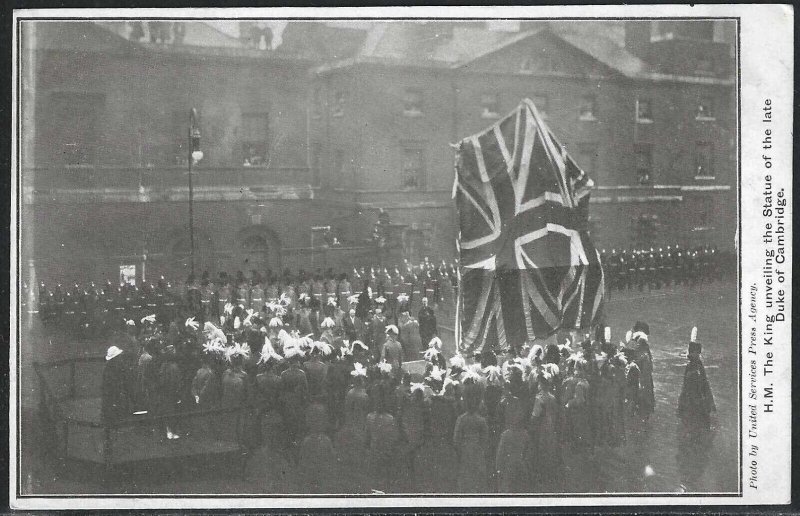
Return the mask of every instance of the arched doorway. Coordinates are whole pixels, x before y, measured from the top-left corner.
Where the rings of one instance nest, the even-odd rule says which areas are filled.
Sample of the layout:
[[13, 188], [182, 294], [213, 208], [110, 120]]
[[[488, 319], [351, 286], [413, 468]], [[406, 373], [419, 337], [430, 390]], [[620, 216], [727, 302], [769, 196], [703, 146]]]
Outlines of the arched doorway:
[[281, 271], [281, 248], [280, 241], [275, 233], [264, 225], [254, 225], [243, 228], [237, 236], [237, 244], [236, 269], [249, 274], [253, 269], [263, 274], [267, 269], [276, 272]]

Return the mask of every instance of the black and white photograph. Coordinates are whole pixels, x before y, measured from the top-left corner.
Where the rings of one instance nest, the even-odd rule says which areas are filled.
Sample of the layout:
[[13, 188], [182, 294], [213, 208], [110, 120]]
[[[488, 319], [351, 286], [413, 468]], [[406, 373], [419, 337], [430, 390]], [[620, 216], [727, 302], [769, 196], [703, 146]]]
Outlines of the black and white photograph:
[[[379, 506], [448, 498], [450, 505], [547, 500], [616, 504], [742, 498], [749, 484], [777, 476], [744, 438], [764, 435], [790, 407], [788, 337], [791, 258], [791, 78], [783, 105], [757, 97], [757, 121], [787, 146], [771, 155], [760, 125], [756, 142], [742, 142], [742, 14], [700, 14], [603, 16], [595, 5], [594, 16], [518, 14], [425, 16], [373, 11], [374, 16], [304, 9], [283, 17], [267, 9], [208, 13], [165, 9], [64, 13], [25, 11], [15, 17], [15, 185], [17, 230], [12, 276], [17, 314], [12, 354], [14, 499], [122, 506], [144, 499], [191, 500], [284, 506], [282, 502]], [[752, 288], [743, 281], [742, 241], [758, 260]], [[741, 213], [745, 194], [766, 223], [752, 230]], [[788, 130], [771, 132], [772, 108]]]

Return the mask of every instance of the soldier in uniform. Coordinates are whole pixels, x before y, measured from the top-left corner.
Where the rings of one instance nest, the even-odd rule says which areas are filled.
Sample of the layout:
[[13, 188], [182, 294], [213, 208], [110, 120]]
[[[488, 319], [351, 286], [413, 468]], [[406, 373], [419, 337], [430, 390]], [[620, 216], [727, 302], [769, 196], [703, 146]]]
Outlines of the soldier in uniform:
[[609, 280], [609, 292], [614, 289], [619, 289], [619, 257], [616, 248], [612, 248], [611, 253], [607, 256], [606, 261], [607, 265], [605, 265]]
[[720, 255], [716, 245], [710, 247], [710, 275], [711, 281], [713, 281], [721, 279], [720, 274]]
[[220, 273], [220, 278], [219, 287], [217, 291], [216, 311], [216, 315], [221, 318], [224, 314], [224, 306], [231, 301], [231, 296], [230, 283], [225, 273]]
[[432, 273], [431, 267], [427, 267], [427, 270], [425, 274], [424, 281], [425, 295], [428, 299], [430, 304], [437, 306], [439, 302], [437, 283], [438, 283]]
[[185, 300], [189, 315], [198, 319], [202, 319], [202, 307], [201, 300], [200, 285], [195, 274], [190, 274], [187, 279], [185, 290]]
[[410, 309], [412, 313], [416, 313], [422, 306], [422, 299], [424, 296], [425, 288], [423, 274], [421, 271], [417, 273], [412, 273], [412, 290], [410, 302]]
[[101, 298], [101, 292], [92, 280], [84, 291], [83, 311], [85, 312], [85, 331], [88, 336], [98, 336], [100, 328], [100, 314], [99, 305]]
[[[297, 302], [297, 294], [295, 284], [295, 279], [291, 275], [287, 275], [284, 285], [281, 288], [281, 296], [288, 299], [290, 303], [290, 307], [296, 306]], [[335, 286], [334, 289], [335, 292]]]
[[298, 274], [297, 282], [296, 291], [298, 298], [303, 294], [310, 296], [309, 278], [305, 272], [305, 271], [301, 269]]
[[328, 269], [324, 282], [324, 289], [325, 293], [324, 298], [326, 300], [332, 297], [335, 298], [337, 297], [337, 289], [338, 285], [333, 273], [332, 269]]
[[250, 290], [246, 280], [244, 276], [241, 271], [237, 271], [237, 285], [235, 293], [235, 305], [240, 306], [246, 308], [250, 306], [250, 299], [249, 301]]
[[686, 282], [692, 286], [696, 285], [698, 277], [698, 262], [696, 252], [695, 250], [687, 249], [686, 254], [686, 266], [685, 270]]
[[53, 294], [46, 286], [46, 284], [42, 281], [39, 286], [38, 293], [38, 309], [40, 319], [46, 328], [51, 323], [54, 303]]
[[685, 367], [682, 389], [678, 401], [678, 415], [680, 419], [678, 434], [678, 452], [676, 456], [681, 480], [688, 490], [696, 490], [700, 485], [700, 481], [708, 465], [713, 444], [712, 419], [711, 414], [717, 412], [714, 399], [701, 357], [702, 346], [697, 340], [697, 329], [693, 327], [688, 350], [688, 362]]
[[87, 299], [88, 295], [86, 286], [76, 283], [74, 291], [74, 298], [73, 302], [76, 310], [76, 333], [81, 336], [84, 337], [88, 335], [90, 311], [87, 305]]
[[268, 276], [268, 283], [265, 289], [265, 295], [267, 302], [272, 303], [277, 303], [280, 295], [280, 291], [276, 281], [274, 277]]
[[385, 329], [388, 323], [383, 313], [382, 307], [379, 303], [375, 308], [375, 313], [371, 320], [372, 342], [369, 346], [374, 362], [380, 361], [383, 345], [386, 338]]
[[654, 249], [650, 247], [650, 250], [647, 254], [647, 270], [646, 272], [647, 276], [648, 290], [657, 289], [661, 289], [658, 262], [658, 256]]
[[337, 288], [338, 304], [342, 307], [348, 306], [348, 299], [352, 294], [352, 287], [349, 281], [346, 273], [342, 273], [339, 278], [339, 282]]
[[99, 286], [96, 290], [95, 313], [95, 333], [97, 336], [104, 335], [111, 326], [110, 314], [113, 310], [113, 299], [114, 291], [111, 282], [107, 280], [101, 289]]
[[152, 283], [144, 282], [142, 285], [141, 294], [144, 299], [143, 306], [144, 316], [155, 314], [159, 324], [169, 324], [170, 320], [164, 320], [162, 315], [160, 318], [158, 300], [156, 296], [155, 289]]
[[647, 281], [646, 277], [647, 275], [647, 261], [643, 250], [634, 250], [633, 255], [633, 261], [635, 268], [635, 280], [636, 286], [640, 292], [644, 290], [644, 287]]
[[311, 286], [311, 295], [317, 302], [322, 303], [325, 291], [325, 287], [322, 278], [321, 274], [318, 272], [315, 276], [313, 282]]
[[152, 290], [151, 295], [156, 306], [156, 313], [158, 320], [168, 322], [174, 320], [174, 314], [170, 314], [165, 306], [167, 298], [166, 287], [166, 281], [163, 275], [161, 275], [155, 285], [150, 284]]
[[73, 288], [65, 293], [64, 304], [64, 321], [62, 325], [63, 330], [69, 334], [73, 334], [77, 333], [80, 309], [79, 304], [80, 302], [77, 293], [79, 287], [76, 283]]
[[63, 329], [65, 321], [65, 313], [66, 295], [61, 284], [57, 284], [54, 291], [53, 296], [55, 307], [53, 313], [53, 318], [54, 326], [58, 329]]
[[178, 315], [179, 311], [178, 303], [180, 300], [180, 290], [177, 284], [174, 285], [167, 281], [164, 287], [164, 309], [168, 318], [173, 320]]
[[143, 314], [143, 308], [137, 287], [126, 283], [123, 288], [123, 290], [125, 297], [125, 310], [122, 314], [137, 321], [141, 319], [145, 314]]
[[265, 293], [261, 283], [262, 281], [260, 274], [255, 270], [251, 280], [252, 286], [250, 290], [250, 301], [249, 308], [257, 312], [260, 317], [264, 318], [266, 300], [265, 299]]
[[127, 291], [128, 285], [123, 283], [115, 289], [113, 300], [113, 306], [112, 313], [110, 317], [111, 322], [109, 329], [116, 331], [124, 325], [126, 319], [134, 319], [130, 311], [130, 303]]
[[673, 275], [674, 279], [673, 283], [676, 285], [683, 285], [685, 282], [685, 268], [686, 270], [685, 256], [679, 245], [676, 245], [673, 254]]
[[618, 280], [618, 289], [623, 290], [627, 289], [629, 285], [629, 279], [628, 270], [629, 266], [628, 261], [629, 258], [626, 250], [622, 249], [619, 253], [618, 260], [618, 270], [617, 274]]
[[208, 272], [204, 272], [201, 280], [200, 297], [202, 320], [199, 322], [211, 321], [216, 322], [215, 320], [214, 313], [216, 305], [215, 293], [213, 284], [210, 282]]
[[441, 301], [441, 305], [449, 316], [454, 313], [455, 305], [455, 294], [453, 286], [453, 283], [448, 270], [443, 263], [439, 270], [439, 286]]

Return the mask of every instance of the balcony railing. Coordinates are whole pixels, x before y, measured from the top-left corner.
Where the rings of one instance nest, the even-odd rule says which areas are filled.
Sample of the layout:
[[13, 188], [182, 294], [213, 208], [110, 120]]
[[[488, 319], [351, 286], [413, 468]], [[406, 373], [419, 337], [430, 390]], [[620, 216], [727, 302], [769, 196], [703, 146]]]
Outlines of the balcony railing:
[[[101, 166], [97, 167], [75, 166], [45, 167], [23, 168], [21, 182], [26, 187], [31, 187], [36, 191], [79, 190], [131, 190], [136, 191], [142, 188], [155, 192], [176, 189], [188, 188], [188, 168], [182, 167], [137, 168]], [[193, 171], [193, 185], [196, 189], [256, 187], [276, 185], [297, 185], [310, 184], [313, 178], [310, 169], [303, 167], [271, 168], [251, 167], [195, 167]]]

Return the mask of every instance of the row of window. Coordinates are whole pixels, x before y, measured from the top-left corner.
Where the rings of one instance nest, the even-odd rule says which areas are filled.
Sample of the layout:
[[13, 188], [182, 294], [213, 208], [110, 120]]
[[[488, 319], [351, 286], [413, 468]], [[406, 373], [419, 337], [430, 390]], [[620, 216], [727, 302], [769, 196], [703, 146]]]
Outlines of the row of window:
[[[59, 160], [65, 160], [68, 165], [94, 165], [97, 142], [96, 121], [99, 117], [103, 103], [94, 98], [79, 102], [82, 98], [71, 96], [67, 99], [56, 97], [60, 102], [53, 105], [56, 110], [61, 106], [66, 110], [56, 119], [65, 122], [71, 130], [56, 130], [60, 134], [51, 135]], [[241, 114], [241, 124], [235, 131], [237, 144], [232, 159], [243, 166], [264, 166], [269, 163], [270, 141], [269, 114], [265, 112], [246, 112]], [[172, 114], [170, 132], [173, 136], [172, 142], [161, 146], [149, 145], [147, 132], [140, 130], [138, 141], [134, 142], [141, 166], [170, 164], [185, 165], [188, 158], [188, 110], [174, 110]], [[400, 185], [411, 190], [424, 188], [425, 170], [424, 144], [416, 143], [403, 148]], [[695, 154], [695, 177], [703, 179], [714, 177], [713, 157], [714, 153], [713, 144], [702, 141], [696, 143]], [[637, 144], [635, 148], [637, 178], [640, 183], [649, 183], [652, 176], [652, 145]], [[575, 158], [590, 174], [596, 171], [597, 144], [579, 144], [575, 150]], [[652, 105], [647, 99], [639, 98], [636, 102], [636, 117], [641, 122], [653, 120]], [[595, 97], [588, 94], [580, 105], [580, 117], [587, 120], [595, 117], [596, 110]], [[481, 98], [485, 116], [493, 115], [500, 110], [497, 94], [485, 94]], [[340, 173], [344, 165], [344, 154], [338, 150], [332, 157], [335, 177], [341, 177]], [[204, 141], [216, 141], [220, 139], [214, 128], [205, 127], [201, 118], [198, 122], [204, 132], [202, 137]], [[546, 113], [548, 108], [547, 96], [534, 96], [533, 100], [540, 112]], [[313, 160], [312, 167], [316, 170], [320, 169], [318, 149], [312, 149]], [[405, 109], [421, 112], [421, 104], [412, 104]], [[200, 145], [207, 157], [209, 145]], [[704, 109], [707, 118], [711, 117], [710, 109]], [[414, 96], [406, 100], [416, 100]]]
[[[426, 181], [426, 164], [424, 143], [420, 142], [411, 142], [402, 146], [400, 152], [399, 183], [400, 188], [411, 190], [424, 189]], [[714, 161], [714, 148], [713, 143], [705, 141], [698, 141], [695, 145], [693, 179], [698, 180], [713, 180], [715, 176]], [[653, 164], [653, 144], [634, 144], [635, 180], [638, 184], [645, 185], [652, 184], [654, 175]], [[598, 143], [580, 143], [570, 152], [578, 164], [586, 172], [591, 175], [596, 174], [598, 170], [599, 148]], [[338, 149], [333, 152], [333, 181], [339, 181], [343, 179], [345, 159], [344, 150]], [[318, 144], [312, 149], [313, 165], [316, 169], [320, 164], [320, 156], [321, 148]]]
[[[79, 94], [54, 94], [53, 109], [57, 123], [51, 128], [54, 134], [47, 134], [46, 138], [50, 141], [53, 154], [51, 160], [75, 166], [95, 164], [99, 142], [99, 131], [98, 124], [103, 108], [103, 102], [88, 102]], [[150, 120], [142, 123], [134, 139], [130, 142], [131, 150], [140, 166], [187, 165], [189, 150], [188, 132], [189, 128], [189, 110], [173, 110], [163, 127], [166, 131], [155, 130]], [[270, 143], [269, 114], [265, 112], [246, 112], [241, 115], [240, 125], [233, 130], [237, 143], [230, 157], [234, 164], [245, 166], [265, 166], [269, 160]], [[201, 129], [201, 148], [204, 152], [206, 161], [211, 157], [209, 141], [219, 141], [221, 137], [219, 128], [204, 124], [201, 118], [198, 122]], [[155, 138], [157, 134], [171, 135], [159, 141]]]
[[[693, 178], [696, 180], [712, 180], [715, 178], [714, 155], [714, 148], [713, 143], [705, 141], [699, 141], [695, 143], [694, 162], [694, 174]], [[653, 144], [638, 143], [634, 145], [635, 166], [636, 180], [639, 184], [646, 185], [653, 183]]]
[[[410, 117], [422, 116], [424, 111], [424, 99], [423, 90], [416, 88], [406, 88], [402, 99], [403, 115]], [[498, 93], [487, 92], [480, 95], [479, 111], [481, 118], [497, 118], [503, 113]], [[580, 97], [578, 105], [578, 119], [582, 121], [595, 121], [598, 117], [598, 106], [597, 97], [591, 93]], [[636, 102], [636, 121], [640, 123], [652, 123], [655, 119], [652, 99], [645, 97], [637, 97]], [[697, 120], [715, 120], [714, 100], [712, 96], [704, 95], [698, 99], [694, 115]], [[344, 115], [346, 100], [344, 92], [338, 91], [333, 94], [331, 116], [339, 117]], [[549, 99], [547, 95], [533, 95], [531, 99], [543, 115], [547, 115], [549, 108]], [[313, 113], [318, 117], [321, 112], [321, 93], [318, 89], [315, 93]]]

